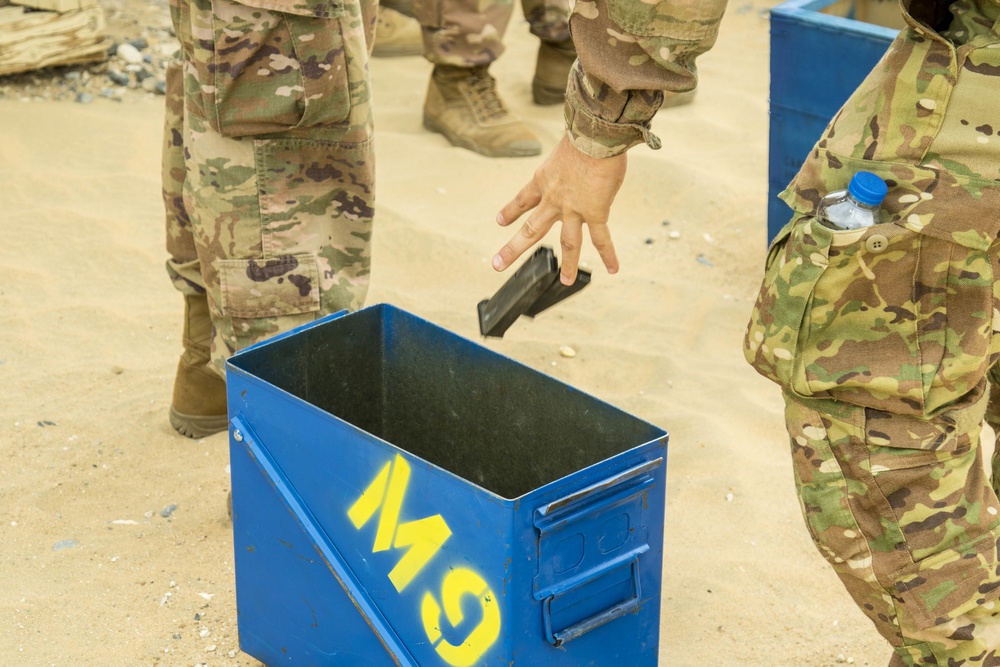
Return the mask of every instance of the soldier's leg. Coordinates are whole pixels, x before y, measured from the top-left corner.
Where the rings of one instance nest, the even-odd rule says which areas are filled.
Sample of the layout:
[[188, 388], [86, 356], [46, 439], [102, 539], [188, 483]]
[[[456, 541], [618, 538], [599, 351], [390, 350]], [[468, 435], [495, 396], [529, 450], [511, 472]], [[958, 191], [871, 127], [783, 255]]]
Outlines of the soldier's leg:
[[1000, 604], [997, 600], [1000, 578], [997, 550], [1000, 533], [1000, 503], [984, 474], [979, 437], [986, 402], [927, 421], [842, 404], [835, 415], [786, 397], [786, 424], [790, 435], [795, 481], [807, 527], [821, 554], [832, 566], [860, 608], [895, 649], [892, 665], [991, 665], [1000, 657]]
[[220, 377], [211, 361], [210, 348], [213, 327], [206, 294], [186, 294], [182, 338], [184, 349], [177, 366], [169, 415], [169, 423], [179, 434], [193, 438], [201, 438], [224, 430], [228, 423], [225, 381]]
[[372, 129], [367, 61], [375, 4], [346, 2], [344, 16], [320, 19], [307, 14], [282, 14], [226, 0], [179, 2], [177, 35], [185, 49], [185, 109], [182, 136], [184, 155], [183, 207], [190, 225], [195, 258], [172, 264], [175, 279], [203, 288], [211, 318], [211, 369], [222, 379], [225, 359], [245, 346], [330, 312], [361, 306], [367, 290], [370, 267], [370, 244], [374, 199], [374, 167], [371, 134]]
[[421, 24], [425, 45], [425, 54], [428, 60], [435, 65], [446, 65], [465, 68], [490, 66], [504, 51], [503, 38], [513, 12], [513, 0], [415, 0], [413, 6], [414, 14]]
[[513, 11], [512, 0], [416, 0], [414, 6], [415, 15], [422, 25], [426, 58], [434, 65], [425, 100], [423, 120], [426, 129], [444, 135], [453, 145], [468, 149], [489, 157], [513, 157], [538, 155], [542, 151], [537, 135], [509, 110], [497, 91], [496, 82], [487, 69], [504, 51], [502, 40]]
[[183, 435], [198, 438], [223, 430], [227, 425], [225, 383], [210, 364], [210, 346], [212, 325], [191, 222], [183, 198], [183, 187], [186, 176], [183, 135], [184, 105], [182, 63], [178, 58], [169, 63], [166, 74], [165, 119], [162, 171], [162, 185], [166, 227], [167, 271], [175, 287], [183, 294], [185, 302], [182, 336], [183, 351], [178, 362], [169, 414], [169, 420], [173, 428]]
[[175, 58], [167, 66], [165, 76], [165, 101], [161, 183], [166, 225], [166, 248], [169, 255], [167, 271], [175, 287], [184, 295], [205, 295], [204, 286], [201, 278], [193, 231], [183, 199], [183, 188], [186, 177], [183, 134], [184, 104], [182, 62]]
[[207, 128], [191, 133], [187, 190], [202, 257], [202, 269], [215, 328], [212, 343], [212, 359], [221, 375], [226, 358], [244, 347], [323, 315], [362, 306], [369, 282], [374, 193], [374, 164], [371, 141], [345, 142], [288, 137], [261, 139], [227, 138]]
[[576, 51], [569, 33], [569, 0], [522, 0], [522, 9], [531, 31], [540, 41], [532, 87], [533, 100], [536, 104], [543, 105], [561, 104], [564, 100], [569, 72], [576, 58]]

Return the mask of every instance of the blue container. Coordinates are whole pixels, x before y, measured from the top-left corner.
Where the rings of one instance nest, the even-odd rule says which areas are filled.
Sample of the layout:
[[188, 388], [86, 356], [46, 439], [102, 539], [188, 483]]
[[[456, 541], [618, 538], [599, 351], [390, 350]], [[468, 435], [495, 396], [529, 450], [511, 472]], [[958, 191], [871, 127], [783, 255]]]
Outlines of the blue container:
[[[791, 217], [790, 209], [777, 197], [793, 178], [832, 118], [882, 57], [899, 31], [852, 18], [865, 15], [863, 0], [848, 3], [831, 0], [791, 0], [774, 7], [770, 13], [770, 89], [768, 239], [772, 239]], [[829, 15], [821, 11], [832, 6], [847, 4], [847, 16]]]
[[378, 305], [349, 314], [333, 315], [239, 352], [227, 365], [238, 625], [241, 649], [269, 665], [468, 667], [472, 665], [651, 666], [657, 663], [667, 440], [666, 432], [562, 383], [391, 306]]

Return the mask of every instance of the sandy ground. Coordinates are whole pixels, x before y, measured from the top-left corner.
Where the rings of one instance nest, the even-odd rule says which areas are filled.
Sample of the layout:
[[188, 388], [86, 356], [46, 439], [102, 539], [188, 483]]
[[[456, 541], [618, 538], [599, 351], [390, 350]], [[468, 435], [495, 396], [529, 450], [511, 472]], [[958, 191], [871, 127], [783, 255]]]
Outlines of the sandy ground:
[[[229, 484], [226, 434], [191, 442], [173, 433], [165, 419], [180, 340], [181, 301], [165, 276], [159, 169], [162, 98], [141, 94], [118, 103], [100, 98], [89, 104], [0, 100], [0, 539], [0, 665], [257, 665], [238, 649], [231, 530], [224, 505]], [[592, 248], [584, 254], [595, 276], [588, 290], [532, 321], [520, 320], [503, 339], [484, 344], [670, 430], [660, 661], [663, 667], [715, 665], [805, 666], [886, 664], [890, 650], [852, 604], [807, 537], [794, 496], [778, 391], [743, 363], [740, 344], [765, 253], [768, 49], [767, 1], [732, 4], [717, 48], [701, 60], [702, 85], [693, 105], [663, 111], [654, 123], [665, 147], [657, 153], [640, 146], [631, 153], [629, 175], [614, 209], [612, 228], [623, 270], [615, 277], [605, 274]], [[430, 66], [420, 58], [375, 60], [379, 205], [370, 303], [389, 302], [478, 341], [475, 304], [502, 284], [488, 260], [511, 233], [494, 225], [494, 213], [526, 181], [537, 159], [489, 160], [456, 148], [423, 130], [419, 111]], [[519, 16], [509, 32], [509, 52], [493, 67], [506, 100], [552, 148], [562, 131], [561, 110], [532, 106], [529, 87], [536, 45]], [[558, 354], [564, 344], [578, 351], [571, 360]]]

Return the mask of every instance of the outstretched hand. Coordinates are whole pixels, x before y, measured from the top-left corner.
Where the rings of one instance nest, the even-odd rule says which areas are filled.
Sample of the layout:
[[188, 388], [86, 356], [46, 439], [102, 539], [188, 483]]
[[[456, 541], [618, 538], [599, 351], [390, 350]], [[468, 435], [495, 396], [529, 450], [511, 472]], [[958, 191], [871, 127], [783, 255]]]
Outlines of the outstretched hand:
[[532, 179], [498, 214], [497, 221], [501, 226], [509, 225], [525, 214], [530, 213], [518, 231], [493, 259], [493, 268], [501, 272], [547, 234], [554, 224], [561, 221], [560, 243], [562, 250], [561, 282], [570, 286], [576, 280], [585, 224], [588, 228], [590, 238], [610, 275], [618, 272], [619, 266], [608, 225], [611, 204], [622, 184], [627, 168], [627, 154], [606, 158], [594, 158], [579, 152], [565, 135], [549, 156], [536, 171]]

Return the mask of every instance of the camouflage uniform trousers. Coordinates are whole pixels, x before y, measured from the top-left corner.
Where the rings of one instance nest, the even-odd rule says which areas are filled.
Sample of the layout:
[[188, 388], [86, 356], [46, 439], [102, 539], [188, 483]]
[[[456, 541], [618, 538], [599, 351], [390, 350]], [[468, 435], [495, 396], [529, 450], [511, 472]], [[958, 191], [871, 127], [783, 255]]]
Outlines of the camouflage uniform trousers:
[[206, 295], [212, 319], [211, 367], [224, 376], [224, 359], [246, 346], [331, 312], [362, 305], [369, 281], [374, 192], [371, 99], [367, 65], [376, 6], [308, 0], [172, 0], [172, 16], [182, 51], [168, 69], [162, 181], [166, 212], [167, 270], [176, 288], [186, 295]]
[[[1000, 5], [960, 1], [950, 30], [940, 36], [913, 21], [833, 121], [784, 196], [797, 213], [771, 246], [763, 285], [746, 334], [745, 355], [759, 372], [783, 385], [796, 486], [805, 520], [814, 541], [858, 605], [895, 649], [891, 665], [1000, 665], [1000, 463], [995, 455], [988, 475], [979, 441], [983, 420], [1000, 427], [1000, 392], [986, 396], [1000, 381], [1000, 241], [1000, 108], [994, 103], [1000, 90]], [[815, 205], [825, 192], [844, 188], [852, 173], [862, 168], [876, 172], [889, 183], [884, 224], [860, 231], [834, 231], [815, 223]]]
[[[514, 9], [513, 0], [414, 0], [414, 12], [423, 29], [425, 56], [434, 64], [463, 67], [488, 66], [502, 54], [505, 48], [502, 41]], [[554, 44], [569, 41], [569, 0], [521, 0], [523, 12], [530, 25], [530, 31], [542, 41]]]
[[892, 665], [1000, 665], [1000, 604], [997, 600], [1000, 578], [997, 550], [1000, 537], [1000, 511], [994, 471], [992, 485], [984, 470], [980, 440], [985, 402], [926, 420], [841, 403], [839, 410], [786, 396], [786, 424], [790, 435], [795, 483], [808, 529], [821, 554], [829, 562], [859, 607], [896, 650]]

